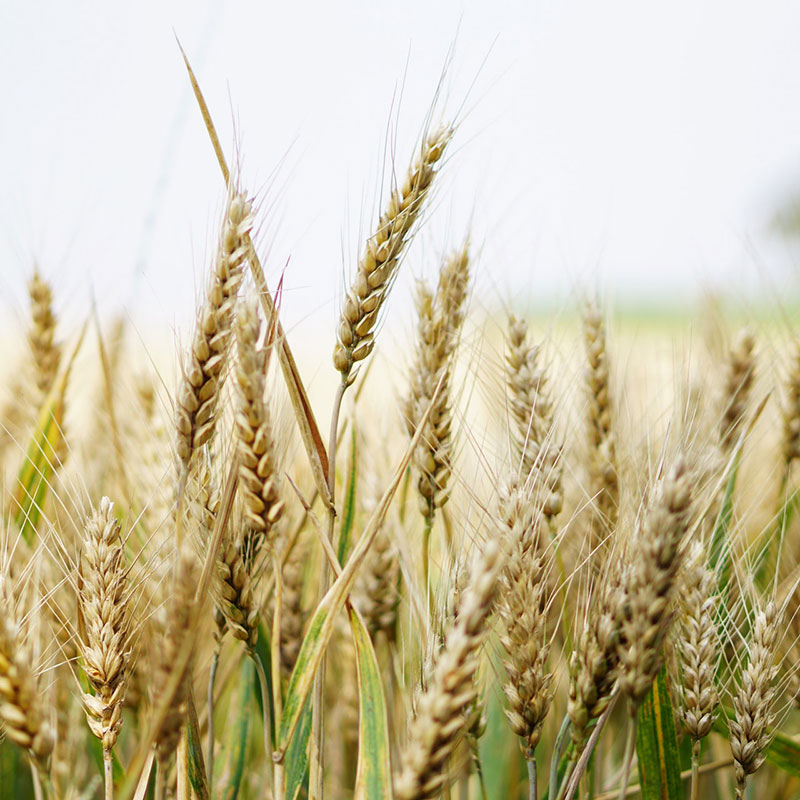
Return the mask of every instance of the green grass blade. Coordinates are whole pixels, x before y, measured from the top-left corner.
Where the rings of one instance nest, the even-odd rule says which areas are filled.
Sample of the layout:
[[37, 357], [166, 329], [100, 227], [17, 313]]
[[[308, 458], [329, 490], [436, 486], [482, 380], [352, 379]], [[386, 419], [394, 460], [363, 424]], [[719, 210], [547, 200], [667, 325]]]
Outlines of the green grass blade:
[[345, 500], [339, 537], [337, 556], [341, 565], [345, 563], [355, 520], [356, 499], [358, 468], [356, 431], [354, 422], [351, 437], [351, 454], [348, 472]]
[[287, 749], [285, 760], [286, 792], [286, 800], [297, 800], [303, 787], [307, 785], [308, 777], [308, 744], [312, 729], [312, 715], [310, 698], [304, 705], [296, 731]]
[[[255, 667], [250, 658], [244, 658], [240, 667], [241, 685], [236, 721], [228, 741], [228, 755], [225, 772], [227, 776], [224, 786], [219, 796], [222, 800], [237, 800], [243, 776], [247, 750], [253, 720], [252, 703], [256, 690]], [[214, 797], [213, 788], [211, 786], [211, 792]]]
[[667, 685], [666, 670], [663, 666], [638, 712], [637, 739], [636, 746], [642, 800], [682, 800], [680, 761], [673, 709]]
[[354, 800], [392, 800], [393, 794], [392, 789], [388, 719], [380, 671], [372, 641], [357, 611], [351, 607], [348, 609], [356, 652], [359, 693], [359, 733], [358, 762]]

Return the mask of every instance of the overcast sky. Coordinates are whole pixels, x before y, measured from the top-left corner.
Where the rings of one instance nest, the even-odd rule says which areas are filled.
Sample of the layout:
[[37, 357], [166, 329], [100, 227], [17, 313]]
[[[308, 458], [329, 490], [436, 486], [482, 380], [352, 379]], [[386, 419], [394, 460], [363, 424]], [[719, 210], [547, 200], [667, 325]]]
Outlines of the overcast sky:
[[80, 317], [91, 302], [172, 324], [188, 317], [209, 259], [224, 197], [222, 181], [191, 93], [173, 33], [177, 34], [195, 68], [230, 159], [241, 163], [242, 181], [261, 204], [259, 241], [272, 283], [286, 266], [284, 312], [291, 324], [332, 324], [344, 281], [374, 220], [387, 157], [404, 169], [438, 88], [435, 118], [459, 118], [459, 129], [433, 206], [397, 291], [406, 299], [411, 276], [434, 273], [439, 256], [470, 230], [480, 260], [476, 294], [482, 304], [542, 302], [599, 286], [615, 297], [683, 298], [705, 286], [764, 287], [782, 295], [794, 288], [796, 251], [768, 233], [768, 221], [778, 202], [800, 179], [800, 5], [791, 1], [679, 0], [663, 4], [585, 0], [538, 2], [262, 2], [5, 3], [0, 14], [0, 314], [21, 314], [25, 281], [35, 261], [55, 285], [62, 314]]

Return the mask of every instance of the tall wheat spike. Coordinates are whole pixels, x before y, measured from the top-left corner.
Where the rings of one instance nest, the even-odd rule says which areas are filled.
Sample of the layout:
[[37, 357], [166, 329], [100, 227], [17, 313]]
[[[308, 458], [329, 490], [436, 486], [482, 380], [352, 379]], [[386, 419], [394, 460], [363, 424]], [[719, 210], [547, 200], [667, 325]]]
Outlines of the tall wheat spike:
[[393, 187], [387, 206], [379, 220], [374, 233], [367, 241], [365, 250], [359, 262], [354, 280], [344, 299], [333, 357], [334, 366], [341, 373], [343, 384], [348, 385], [355, 379], [355, 366], [370, 354], [374, 346], [374, 331], [382, 306], [396, 274], [404, 250], [412, 234], [437, 171], [437, 166], [453, 134], [453, 128], [444, 127], [424, 137], [418, 156], [401, 185]]
[[186, 472], [193, 454], [211, 438], [216, 424], [217, 406], [229, 350], [235, 300], [242, 279], [250, 232], [253, 224], [251, 205], [243, 194], [230, 192], [228, 199], [216, 257], [206, 297], [199, 310], [191, 346], [187, 354], [176, 400], [177, 453]]

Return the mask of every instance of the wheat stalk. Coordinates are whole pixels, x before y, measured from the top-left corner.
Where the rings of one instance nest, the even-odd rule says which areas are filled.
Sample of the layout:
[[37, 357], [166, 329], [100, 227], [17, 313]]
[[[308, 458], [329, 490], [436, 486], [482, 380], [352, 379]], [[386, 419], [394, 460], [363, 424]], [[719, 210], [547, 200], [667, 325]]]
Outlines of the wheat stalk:
[[608, 536], [616, 527], [619, 511], [618, 469], [616, 451], [616, 438], [613, 421], [613, 411], [611, 402], [610, 381], [605, 329], [600, 311], [593, 305], [588, 305], [585, 309], [583, 318], [584, 334], [587, 356], [586, 382], [588, 391], [589, 471], [589, 485], [592, 501], [592, 549], [606, 540]]

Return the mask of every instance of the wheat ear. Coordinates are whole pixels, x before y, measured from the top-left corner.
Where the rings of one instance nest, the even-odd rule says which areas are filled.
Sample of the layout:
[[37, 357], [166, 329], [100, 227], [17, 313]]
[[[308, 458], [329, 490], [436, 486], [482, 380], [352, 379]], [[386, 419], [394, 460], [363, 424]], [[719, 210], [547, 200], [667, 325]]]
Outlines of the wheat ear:
[[36, 271], [30, 281], [28, 287], [30, 301], [32, 324], [27, 337], [32, 356], [36, 378], [36, 384], [39, 395], [39, 403], [46, 397], [55, 380], [61, 357], [61, 349], [55, 340], [56, 318], [53, 310], [52, 291], [50, 286]]
[[481, 646], [488, 631], [487, 622], [492, 609], [497, 587], [497, 579], [506, 559], [500, 545], [494, 541], [490, 541], [474, 564], [468, 585], [459, 601], [458, 615], [446, 634], [443, 648], [436, 657], [424, 691], [418, 698], [416, 715], [410, 724], [407, 744], [401, 754], [399, 771], [395, 781], [395, 797], [399, 800], [421, 800], [438, 796], [448, 781], [446, 764], [465, 732], [465, 712], [473, 702], [478, 692], [476, 677]]
[[[550, 644], [547, 631], [547, 612], [550, 600], [550, 592], [547, 585], [548, 562], [540, 540], [541, 519], [535, 506], [518, 495], [524, 491], [514, 487], [504, 505], [508, 511], [501, 522], [501, 534], [507, 541], [508, 558], [501, 574], [497, 606], [500, 645], [504, 648], [502, 656], [508, 679], [503, 688], [507, 703], [506, 713], [512, 728], [517, 735], [526, 761], [535, 765], [535, 751], [552, 699], [552, 677], [547, 667]], [[531, 795], [536, 796], [536, 787], [531, 785]]]
[[419, 285], [417, 295], [418, 327], [419, 334], [416, 359], [410, 377], [410, 391], [405, 408], [408, 431], [412, 437], [422, 417], [430, 404], [440, 380], [443, 382], [414, 456], [419, 475], [418, 484], [420, 507], [427, 529], [431, 528], [436, 510], [447, 502], [452, 465], [452, 392], [450, 386], [454, 357], [464, 319], [469, 273], [468, 247], [466, 243], [443, 262], [435, 295], [423, 284]]
[[730, 349], [727, 360], [722, 412], [719, 429], [719, 442], [723, 453], [728, 453], [736, 442], [754, 380], [755, 366], [755, 359], [754, 355], [755, 341], [751, 332], [745, 329], [739, 332]]
[[588, 739], [590, 723], [601, 716], [609, 705], [616, 682], [619, 659], [618, 645], [625, 597], [622, 581], [622, 571], [618, 564], [609, 562], [605, 580], [594, 582], [587, 603], [587, 615], [569, 663], [570, 679], [567, 708], [570, 721], [570, 734], [575, 746], [575, 762], [582, 752]]
[[769, 602], [763, 610], [756, 611], [748, 663], [742, 675], [737, 693], [733, 699], [735, 715], [729, 721], [731, 751], [735, 762], [736, 798], [740, 800], [745, 796], [747, 777], [757, 771], [765, 759], [764, 752], [771, 740], [770, 728], [775, 720], [774, 703], [777, 693], [774, 681], [778, 671], [775, 659], [780, 621], [780, 616], [773, 602]]
[[512, 419], [511, 440], [519, 467], [518, 474], [521, 485], [530, 480], [537, 490], [537, 501], [541, 504], [542, 512], [550, 525], [563, 507], [561, 447], [554, 442], [553, 407], [547, 390], [545, 373], [539, 366], [540, 349], [528, 343], [527, 323], [509, 314], [505, 371], [509, 407]]
[[111, 774], [111, 753], [122, 725], [122, 712], [130, 652], [130, 616], [128, 611], [127, 574], [124, 556], [124, 545], [111, 501], [104, 497], [96, 511], [87, 522], [80, 571], [81, 582], [78, 600], [85, 633], [81, 638], [81, 650], [84, 670], [94, 693], [83, 693], [83, 700], [90, 730], [102, 743], [106, 768], [106, 797], [110, 797], [113, 781]]
[[[174, 591], [161, 607], [155, 626], [157, 630], [155, 660], [152, 678], [153, 698], [157, 704], [172, 684], [177, 686], [154, 738], [160, 771], [164, 771], [172, 753], [176, 750], [185, 718], [194, 658], [194, 632], [197, 610], [195, 599], [197, 572], [196, 559], [187, 544], [176, 553], [177, 564], [175, 572]], [[176, 664], [181, 667], [179, 674], [175, 674]], [[187, 651], [191, 654], [189, 658], [183, 657]]]
[[701, 542], [695, 541], [687, 558], [687, 568], [682, 584], [683, 609], [679, 619], [679, 633], [677, 640], [680, 655], [681, 677], [680, 689], [681, 703], [680, 715], [685, 729], [694, 742], [698, 742], [710, 732], [717, 712], [719, 700], [714, 679], [719, 652], [716, 614], [718, 603], [716, 574], [705, 566], [707, 554]]
[[800, 457], [800, 341], [795, 342], [791, 368], [785, 384], [785, 397], [782, 409], [783, 430], [782, 443], [782, 454], [787, 468]]
[[684, 461], [680, 459], [671, 472], [655, 487], [655, 497], [644, 513], [643, 521], [633, 542], [636, 552], [625, 583], [625, 613], [622, 620], [619, 648], [619, 683], [622, 693], [628, 697], [631, 714], [635, 714], [660, 669], [662, 661], [662, 645], [674, 616], [671, 612], [671, 603], [674, 595], [677, 573], [680, 568], [684, 535], [688, 527], [691, 498], [691, 478]]
[[421, 214], [424, 202], [437, 171], [437, 166], [453, 133], [452, 127], [444, 127], [423, 139], [418, 156], [401, 186], [393, 188], [386, 208], [379, 220], [374, 234], [368, 239], [353, 282], [345, 297], [337, 330], [337, 340], [333, 355], [334, 366], [341, 374], [344, 385], [350, 385], [355, 378], [355, 366], [369, 355], [374, 345], [374, 331], [384, 301], [395, 276], [405, 247], [410, 239], [415, 223]]
[[46, 705], [37, 685], [37, 681], [32, 671], [30, 656], [21, 640], [18, 629], [13, 623], [7, 608], [0, 616], [0, 718], [6, 736], [17, 745], [27, 750], [42, 770], [46, 770], [47, 761], [54, 748], [54, 733], [45, 713]]
[[216, 422], [216, 408], [227, 361], [235, 299], [242, 279], [252, 221], [251, 205], [243, 194], [233, 192], [229, 195], [214, 266], [210, 279], [207, 295], [199, 310], [192, 341], [186, 360], [176, 399], [177, 454], [186, 473], [192, 455], [211, 438]]
[[589, 487], [591, 492], [593, 520], [592, 527], [592, 547], [597, 547], [615, 529], [618, 517], [619, 500], [618, 471], [616, 452], [616, 442], [610, 393], [610, 380], [605, 328], [601, 314], [593, 304], [585, 308], [583, 320], [587, 360], [586, 381], [588, 392], [588, 425], [590, 452], [589, 457]]

